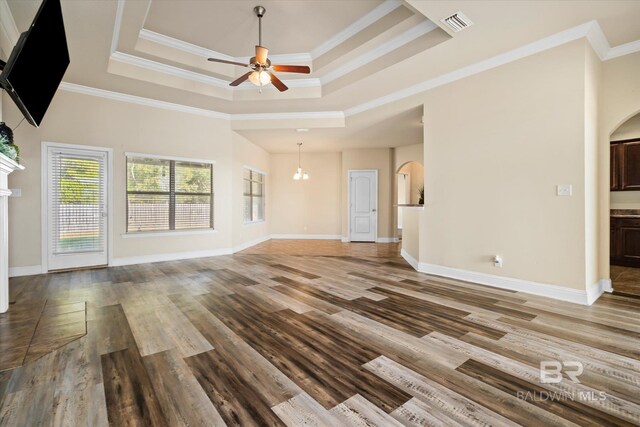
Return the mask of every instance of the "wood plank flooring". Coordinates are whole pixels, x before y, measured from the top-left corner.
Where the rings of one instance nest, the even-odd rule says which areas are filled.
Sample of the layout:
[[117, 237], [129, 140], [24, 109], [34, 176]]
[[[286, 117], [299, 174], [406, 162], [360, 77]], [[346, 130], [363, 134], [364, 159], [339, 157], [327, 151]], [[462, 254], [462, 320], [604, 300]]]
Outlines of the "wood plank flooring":
[[[347, 244], [323, 241], [270, 241], [235, 255], [10, 279], [12, 311], [0, 317], [0, 356], [7, 360], [22, 359], [0, 372], [0, 426], [44, 425], [255, 426], [357, 425], [361, 426], [552, 425], [640, 425], [640, 299], [608, 294], [589, 307], [416, 273], [399, 257], [397, 244]], [[574, 382], [568, 374], [576, 368], [566, 367], [561, 382], [540, 382], [540, 362], [581, 362], [583, 371]], [[58, 337], [75, 337], [59, 347], [51, 345]]]

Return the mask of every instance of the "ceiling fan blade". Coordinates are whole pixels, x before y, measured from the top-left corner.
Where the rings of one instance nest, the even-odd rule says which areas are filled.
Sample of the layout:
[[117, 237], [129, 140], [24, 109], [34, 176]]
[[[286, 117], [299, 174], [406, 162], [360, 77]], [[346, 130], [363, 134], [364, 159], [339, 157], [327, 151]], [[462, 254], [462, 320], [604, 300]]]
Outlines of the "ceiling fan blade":
[[249, 65], [238, 62], [225, 60], [221, 59], [213, 58], [208, 58], [208, 61], [222, 63], [228, 64], [241, 66], [245, 67]]
[[288, 87], [276, 76], [272, 73], [268, 72], [271, 78], [271, 83], [281, 92], [288, 90]]
[[237, 86], [247, 80], [249, 76], [253, 71], [249, 71], [237, 79], [230, 83], [230, 86]]
[[300, 73], [308, 74], [311, 72], [310, 67], [306, 66], [290, 65], [273, 65], [271, 68], [275, 71], [281, 72], [285, 72]]
[[262, 46], [256, 45], [255, 48], [256, 56], [255, 54], [256, 61], [257, 63], [262, 64], [266, 64], [268, 52], [268, 49]]

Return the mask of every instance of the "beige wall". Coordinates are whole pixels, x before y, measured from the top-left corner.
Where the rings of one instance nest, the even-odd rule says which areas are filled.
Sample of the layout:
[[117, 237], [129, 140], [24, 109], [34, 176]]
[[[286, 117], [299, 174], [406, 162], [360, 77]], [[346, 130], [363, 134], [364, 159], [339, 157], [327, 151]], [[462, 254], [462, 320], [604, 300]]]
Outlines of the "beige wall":
[[421, 211], [414, 208], [402, 208], [403, 221], [402, 238], [402, 249], [408, 253], [411, 257], [417, 261], [421, 260], [420, 259], [419, 249], [420, 245], [420, 236], [419, 232], [420, 218]]
[[[269, 153], [237, 133], [232, 132], [233, 174], [233, 247], [236, 248], [266, 238], [270, 233], [270, 218], [266, 211], [271, 201], [271, 191], [270, 160]], [[265, 173], [265, 222], [244, 224], [244, 174], [246, 167]]]
[[611, 136], [611, 140], [614, 141], [630, 139], [640, 138], [640, 114], [637, 114], [619, 126]]
[[[599, 249], [599, 273], [601, 277], [609, 277], [609, 252], [610, 226], [609, 222], [610, 174], [610, 154], [609, 145], [612, 133], [616, 131], [626, 121], [640, 112], [640, 52], [603, 62], [602, 67], [602, 79], [601, 96], [599, 104], [599, 149], [598, 156], [599, 180], [599, 237], [598, 241]], [[620, 194], [613, 197], [610, 203], [615, 203], [617, 207], [640, 207], [636, 198], [628, 193]]]
[[[420, 247], [420, 262], [578, 289], [585, 289], [585, 40], [580, 40], [506, 65], [427, 92], [424, 97], [424, 153], [426, 206], [421, 222], [425, 235]], [[556, 197], [556, 184], [573, 184], [573, 197]], [[491, 259], [494, 254], [503, 255], [504, 268], [494, 268]]]
[[395, 182], [395, 170], [393, 162], [392, 148], [377, 148], [375, 149], [367, 149], [347, 150], [342, 153], [342, 182], [341, 186], [342, 234], [343, 238], [347, 238], [349, 234], [348, 225], [348, 170], [378, 170], [378, 238], [395, 238], [394, 210]]
[[[10, 187], [22, 189], [22, 198], [12, 198], [10, 205], [11, 224], [10, 267], [41, 265], [41, 193], [41, 141], [113, 148], [113, 257], [117, 263], [129, 257], [138, 257], [185, 252], [197, 252], [230, 249], [233, 244], [234, 215], [241, 217], [242, 210], [236, 211], [239, 204], [238, 194], [234, 198], [231, 193], [241, 187], [239, 167], [231, 161], [236, 142], [241, 161], [249, 163], [256, 151], [256, 162], [264, 167], [266, 155], [260, 150], [232, 137], [229, 122], [212, 118], [109, 100], [101, 98], [59, 91], [54, 99], [42, 125], [37, 129], [24, 122], [15, 132], [15, 139], [21, 150], [21, 154], [26, 170], [11, 176]], [[215, 222], [216, 233], [162, 237], [123, 238], [126, 226], [125, 210], [126, 196], [125, 155], [126, 151], [162, 155], [214, 160]], [[14, 126], [22, 117], [10, 99], [5, 95], [3, 99], [5, 119]], [[236, 232], [239, 243], [245, 237]]]
[[608, 276], [601, 276], [598, 267], [599, 246], [598, 241], [599, 212], [598, 181], [598, 153], [599, 123], [598, 119], [602, 72], [601, 62], [589, 43], [582, 42], [585, 54], [584, 89], [584, 149], [585, 153], [584, 160], [585, 222], [584, 226], [585, 244], [585, 287], [590, 287]]
[[[397, 173], [406, 163], [413, 162], [419, 163], [422, 167], [424, 160], [424, 144], [415, 144], [413, 145], [397, 147], [393, 149], [394, 155], [394, 184], [393, 188], [394, 192], [393, 197], [394, 203], [395, 205], [398, 199], [397, 192], [398, 186], [397, 177]], [[421, 169], [412, 167], [411, 192], [412, 203], [418, 203], [417, 189], [424, 184], [424, 168]], [[397, 209], [393, 209], [392, 215], [393, 227], [396, 231], [398, 227], [398, 213]]]
[[[409, 175], [410, 179], [410, 196], [407, 203], [412, 204], [417, 204], [419, 201], [419, 194], [420, 190], [424, 184], [424, 169], [421, 163], [415, 162], [410, 162], [404, 164], [395, 175], [396, 182], [397, 184], [398, 176], [400, 173]], [[398, 196], [397, 193], [393, 200], [398, 200]], [[397, 191], [398, 186], [396, 184], [395, 188]]]
[[341, 199], [341, 153], [307, 153], [303, 152], [301, 163], [303, 170], [307, 172], [311, 178], [307, 181], [294, 181], [292, 177], [298, 165], [298, 154], [272, 154], [270, 160], [271, 181], [272, 189], [268, 212], [270, 220], [272, 234], [320, 235], [336, 237], [340, 235], [341, 227], [340, 203]]

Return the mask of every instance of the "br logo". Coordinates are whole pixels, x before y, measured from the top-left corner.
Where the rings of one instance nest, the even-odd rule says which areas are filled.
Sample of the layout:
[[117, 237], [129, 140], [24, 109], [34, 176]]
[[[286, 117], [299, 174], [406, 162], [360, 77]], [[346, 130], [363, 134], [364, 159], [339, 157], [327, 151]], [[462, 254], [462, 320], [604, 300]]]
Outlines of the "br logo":
[[583, 364], [577, 361], [568, 361], [564, 362], [556, 361], [540, 361], [540, 383], [560, 383], [563, 378], [563, 371], [574, 383], [580, 383], [578, 377], [583, 373], [584, 369]]

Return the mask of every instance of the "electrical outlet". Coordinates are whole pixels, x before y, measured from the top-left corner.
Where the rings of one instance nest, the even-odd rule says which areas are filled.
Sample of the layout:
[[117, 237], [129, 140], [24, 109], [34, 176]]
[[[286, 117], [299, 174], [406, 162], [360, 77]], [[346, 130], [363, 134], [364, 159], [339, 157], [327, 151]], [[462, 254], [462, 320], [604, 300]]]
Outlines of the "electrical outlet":
[[503, 262], [502, 257], [499, 255], [495, 255], [493, 258], [494, 267], [501, 268], [502, 268]]
[[557, 196], [571, 196], [572, 194], [572, 185], [570, 184], [561, 184], [556, 186], [556, 190]]

